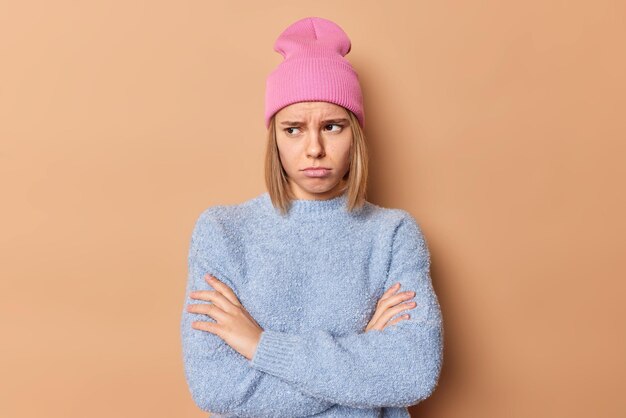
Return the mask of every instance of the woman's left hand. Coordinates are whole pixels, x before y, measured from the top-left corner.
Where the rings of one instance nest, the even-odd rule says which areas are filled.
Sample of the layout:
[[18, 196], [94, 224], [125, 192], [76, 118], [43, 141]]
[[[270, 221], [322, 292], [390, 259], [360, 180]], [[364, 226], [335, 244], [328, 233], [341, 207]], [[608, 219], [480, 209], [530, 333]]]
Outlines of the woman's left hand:
[[216, 290], [194, 291], [190, 293], [190, 298], [213, 302], [209, 304], [191, 304], [187, 306], [187, 312], [206, 314], [218, 322], [196, 321], [192, 323], [192, 328], [212, 333], [223, 339], [230, 346], [249, 360], [253, 358], [255, 352], [263, 330], [242, 305], [231, 288], [214, 277], [207, 274], [204, 279]]

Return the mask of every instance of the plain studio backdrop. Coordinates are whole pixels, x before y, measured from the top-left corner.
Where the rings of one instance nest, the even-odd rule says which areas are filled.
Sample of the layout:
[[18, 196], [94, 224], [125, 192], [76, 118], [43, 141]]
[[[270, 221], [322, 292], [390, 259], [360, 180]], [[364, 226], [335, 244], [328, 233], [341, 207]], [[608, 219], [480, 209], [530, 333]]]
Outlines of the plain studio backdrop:
[[0, 247], [0, 321], [2, 332], [0, 363], [0, 416], [9, 418], [206, 417], [192, 402], [184, 377], [179, 332], [187, 269], [186, 258], [194, 220], [209, 205], [238, 203], [265, 192], [263, 102], [266, 76], [283, 58], [271, 48], [284, 27], [305, 16], [320, 16], [337, 22], [353, 41], [347, 57], [359, 73], [365, 99], [366, 131], [372, 156], [368, 200], [381, 206], [407, 209], [420, 222], [432, 254], [432, 279], [443, 309], [445, 336], [444, 366], [438, 387], [430, 398], [410, 409], [413, 416], [427, 418], [626, 417], [625, 336], [625, 225], [626, 3], [617, 1], [314, 1], [115, 1], [0, 1]]

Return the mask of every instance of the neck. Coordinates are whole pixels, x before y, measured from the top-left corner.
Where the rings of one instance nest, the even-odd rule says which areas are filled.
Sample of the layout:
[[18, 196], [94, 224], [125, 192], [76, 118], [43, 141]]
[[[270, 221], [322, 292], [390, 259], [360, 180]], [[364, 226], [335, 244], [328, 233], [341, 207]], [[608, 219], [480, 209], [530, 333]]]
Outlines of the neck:
[[305, 191], [289, 178], [287, 178], [288, 183], [287, 192], [291, 200], [326, 200], [335, 198], [345, 193], [348, 189], [348, 185], [347, 180], [343, 179], [331, 189], [321, 193], [314, 193]]

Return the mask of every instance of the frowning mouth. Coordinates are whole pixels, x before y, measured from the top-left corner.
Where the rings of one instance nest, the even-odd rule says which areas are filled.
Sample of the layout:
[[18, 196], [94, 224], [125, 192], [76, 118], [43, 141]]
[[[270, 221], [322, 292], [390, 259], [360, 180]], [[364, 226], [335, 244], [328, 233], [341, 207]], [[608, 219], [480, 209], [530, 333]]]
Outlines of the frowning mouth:
[[309, 177], [324, 177], [328, 176], [331, 170], [331, 169], [323, 167], [308, 167], [303, 170], [306, 176]]

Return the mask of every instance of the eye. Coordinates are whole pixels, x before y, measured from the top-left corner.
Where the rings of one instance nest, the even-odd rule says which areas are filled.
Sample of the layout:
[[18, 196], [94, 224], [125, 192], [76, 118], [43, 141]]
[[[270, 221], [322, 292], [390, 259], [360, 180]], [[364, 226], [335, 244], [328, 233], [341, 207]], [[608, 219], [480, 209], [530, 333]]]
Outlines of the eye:
[[287, 132], [288, 135], [293, 135], [293, 132], [288, 131], [291, 129], [299, 129], [296, 127], [289, 127], [283, 130], [286, 132]]
[[340, 129], [335, 130], [335, 132], [338, 132], [342, 130], [343, 129], [343, 125], [337, 124], [329, 124], [324, 127], [335, 126], [339, 128]]

